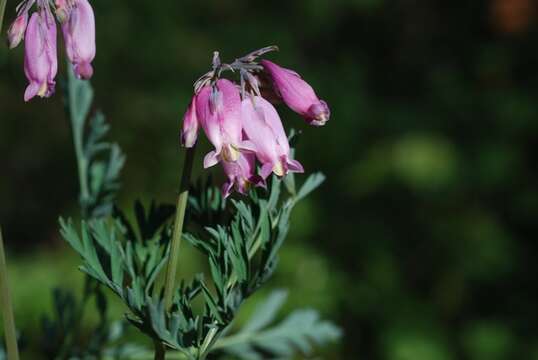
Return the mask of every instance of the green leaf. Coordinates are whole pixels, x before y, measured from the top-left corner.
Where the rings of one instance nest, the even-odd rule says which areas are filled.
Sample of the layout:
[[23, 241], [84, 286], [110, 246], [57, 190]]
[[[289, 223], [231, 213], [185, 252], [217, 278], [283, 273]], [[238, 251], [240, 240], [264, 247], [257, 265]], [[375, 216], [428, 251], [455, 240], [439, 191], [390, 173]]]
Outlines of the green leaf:
[[222, 350], [243, 360], [250, 360], [267, 358], [267, 353], [272, 354], [271, 358], [275, 357], [282, 358], [291, 358], [298, 352], [308, 356], [314, 352], [314, 345], [322, 345], [336, 340], [341, 337], [341, 330], [329, 321], [320, 320], [319, 315], [315, 310], [305, 309], [295, 311], [278, 324], [270, 328], [265, 328], [275, 317], [277, 311], [281, 307], [285, 297], [285, 293], [279, 292], [272, 294], [262, 307], [238, 334], [219, 339], [213, 350]]
[[68, 66], [68, 101], [71, 117], [74, 121], [76, 126], [82, 128], [85, 120], [89, 113], [93, 99], [93, 90], [88, 81], [80, 80], [76, 78], [71, 66]]
[[307, 196], [324, 182], [326, 178], [322, 173], [316, 173], [309, 176], [309, 177], [305, 182], [297, 194], [296, 199], [296, 201], [300, 200], [306, 197]]
[[276, 290], [271, 293], [265, 301], [265, 302], [258, 307], [255, 313], [245, 325], [242, 329], [242, 333], [248, 333], [255, 332], [270, 324], [275, 318], [278, 312], [284, 303], [288, 296], [288, 292], [284, 290]]

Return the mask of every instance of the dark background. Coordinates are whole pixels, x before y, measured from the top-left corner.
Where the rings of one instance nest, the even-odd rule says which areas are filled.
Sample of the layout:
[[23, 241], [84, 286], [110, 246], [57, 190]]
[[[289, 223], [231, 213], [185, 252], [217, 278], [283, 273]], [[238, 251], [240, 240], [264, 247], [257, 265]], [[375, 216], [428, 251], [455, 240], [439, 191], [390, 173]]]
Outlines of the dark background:
[[[327, 349], [324, 357], [335, 359], [444, 360], [538, 359], [538, 298], [536, 294], [538, 193], [536, 164], [538, 61], [537, 2], [530, 0], [448, 1], [417, 0], [183, 1], [93, 1], [97, 20], [98, 54], [94, 64], [96, 101], [113, 126], [111, 136], [128, 155], [119, 202], [126, 207], [137, 198], [174, 201], [182, 159], [177, 141], [181, 116], [188, 103], [193, 81], [209, 68], [212, 51], [220, 50], [225, 61], [266, 45], [277, 44], [282, 50], [269, 58], [302, 74], [331, 106], [333, 116], [325, 128], [307, 128], [295, 114], [281, 108], [286, 127], [304, 130], [296, 154], [308, 172], [323, 171], [329, 178], [322, 188], [296, 210], [290, 238], [284, 248], [278, 274], [268, 287], [292, 288], [289, 309], [311, 305], [345, 329], [341, 343]], [[58, 236], [57, 216], [77, 214], [77, 178], [68, 124], [64, 116], [61, 93], [47, 101], [23, 102], [22, 47], [9, 53], [4, 45], [0, 51], [0, 217], [9, 251], [16, 313], [20, 326], [33, 327], [40, 313], [50, 308], [50, 286], [80, 286], [80, 275], [76, 269], [77, 259]], [[7, 22], [13, 18], [15, 1], [8, 1]], [[196, 173], [205, 177], [198, 158]], [[198, 260], [187, 259], [188, 267]]]

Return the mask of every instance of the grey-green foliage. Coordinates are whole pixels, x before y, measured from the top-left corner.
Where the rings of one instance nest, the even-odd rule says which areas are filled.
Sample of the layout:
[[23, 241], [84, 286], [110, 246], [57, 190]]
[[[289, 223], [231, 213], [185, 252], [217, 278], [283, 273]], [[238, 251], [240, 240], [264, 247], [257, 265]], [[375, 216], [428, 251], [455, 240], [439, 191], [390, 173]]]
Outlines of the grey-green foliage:
[[240, 359], [249, 360], [257, 360], [267, 358], [268, 354], [273, 358], [290, 358], [298, 349], [304, 354], [310, 354], [313, 349], [312, 344], [321, 345], [337, 339], [342, 335], [339, 328], [327, 321], [320, 320], [319, 315], [315, 310], [309, 309], [296, 310], [276, 325], [271, 326], [287, 297], [287, 292], [283, 290], [278, 290], [270, 294], [266, 300], [259, 306], [254, 314], [244, 326], [236, 333], [217, 342], [214, 349], [223, 351]]
[[114, 198], [119, 186], [119, 178], [120, 172], [125, 162], [125, 157], [117, 144], [108, 142], [104, 139], [111, 127], [106, 123], [104, 115], [100, 111], [96, 112], [87, 120], [90, 115], [94, 93], [90, 83], [76, 78], [70, 66], [68, 66], [68, 75], [66, 99], [66, 107], [70, 118], [76, 155], [80, 185], [80, 196], [79, 200], [84, 217], [92, 218], [109, 215], [112, 211]]
[[[155, 279], [166, 262], [171, 231], [169, 217], [172, 212], [170, 208], [152, 205], [147, 213], [139, 203], [135, 209], [137, 225], [132, 225], [122, 213], [116, 212], [114, 217], [83, 221], [79, 229], [70, 221], [61, 221], [62, 235], [83, 258], [82, 270], [117, 294], [129, 308], [128, 320], [143, 332], [191, 359], [203, 359], [226, 332], [243, 302], [270, 278], [275, 269], [278, 259], [277, 253], [287, 236], [291, 211], [297, 202], [321, 184], [324, 176], [314, 173], [298, 191], [282, 191], [282, 181], [274, 176], [268, 190], [253, 189], [247, 197], [225, 203], [215, 187], [201, 186], [192, 191], [189, 210], [193, 215], [187, 226], [188, 232], [183, 237], [208, 257], [211, 281], [206, 281], [203, 275], [198, 275], [189, 283], [182, 282], [175, 293], [170, 311], [165, 310], [161, 293], [155, 286]], [[263, 333], [270, 341], [287, 339], [274, 353], [284, 354], [286, 349], [310, 350], [305, 344], [307, 338], [320, 342], [332, 336], [325, 323], [319, 323], [316, 315], [312, 311], [296, 314], [278, 327]], [[211, 226], [204, 227], [197, 220], [209, 218], [202, 214], [209, 214], [220, 219]], [[201, 311], [193, 305], [198, 298], [205, 304]], [[298, 331], [306, 325], [312, 332]]]
[[[109, 327], [109, 320], [107, 316], [107, 303], [104, 295], [100, 287], [94, 282], [86, 282], [81, 301], [76, 298], [72, 291], [56, 288], [53, 292], [53, 311], [54, 317], [50, 317], [44, 316], [42, 320], [42, 327], [44, 334], [41, 343], [40, 351], [49, 358], [60, 359], [81, 359], [98, 358], [102, 355], [104, 344], [110, 341], [112, 334]], [[99, 315], [99, 321], [95, 328], [91, 329], [91, 337], [87, 340], [82, 341], [80, 334], [84, 311], [88, 302], [93, 298], [95, 301], [95, 306]]]
[[[99, 110], [92, 114], [93, 91], [90, 81], [77, 80], [69, 63], [67, 69], [68, 77], [65, 88], [65, 102], [67, 113], [72, 130], [80, 188], [79, 201], [82, 218], [90, 219], [111, 215], [113, 208], [113, 203], [116, 193], [119, 189], [119, 177], [125, 158], [117, 144], [109, 142], [105, 139], [110, 127], [106, 122], [103, 114]], [[112, 332], [107, 313], [106, 301], [101, 289], [96, 282], [86, 277], [84, 290], [79, 300], [70, 289], [53, 289], [53, 309], [52, 316], [43, 316], [42, 325], [44, 336], [40, 350], [50, 358], [95, 358], [101, 356], [105, 344], [110, 341]], [[82, 330], [86, 331], [81, 323], [93, 297], [100, 321], [92, 331], [88, 341], [83, 340]]]
[[81, 270], [113, 291], [124, 300], [135, 314], [141, 311], [146, 302], [146, 297], [151, 296], [157, 275], [167, 259], [167, 247], [170, 237], [170, 228], [163, 226], [172, 213], [164, 207], [152, 204], [147, 214], [143, 209], [141, 203], [136, 203], [137, 226], [133, 226], [121, 212], [114, 218], [100, 218], [81, 222], [80, 234], [71, 221], [60, 220], [62, 235], [82, 257], [84, 261]]

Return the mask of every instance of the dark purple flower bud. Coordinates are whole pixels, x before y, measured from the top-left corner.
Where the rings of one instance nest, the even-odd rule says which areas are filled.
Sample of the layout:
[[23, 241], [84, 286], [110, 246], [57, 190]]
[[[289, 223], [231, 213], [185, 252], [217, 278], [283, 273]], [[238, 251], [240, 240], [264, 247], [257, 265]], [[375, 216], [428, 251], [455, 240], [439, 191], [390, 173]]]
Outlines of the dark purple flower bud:
[[306, 82], [295, 72], [281, 67], [267, 60], [262, 60], [261, 64], [272, 79], [273, 85], [276, 92], [291, 109], [302, 116], [310, 124], [316, 126], [322, 126], [330, 119], [330, 111], [328, 105], [317, 97], [312, 87]]

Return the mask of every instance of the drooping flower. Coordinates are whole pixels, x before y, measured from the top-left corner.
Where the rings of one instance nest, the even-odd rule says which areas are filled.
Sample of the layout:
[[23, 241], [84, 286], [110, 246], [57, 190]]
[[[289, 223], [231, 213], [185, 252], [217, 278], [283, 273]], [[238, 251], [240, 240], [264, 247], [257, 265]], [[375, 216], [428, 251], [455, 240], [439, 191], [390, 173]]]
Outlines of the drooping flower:
[[262, 60], [260, 63], [271, 78], [275, 89], [287, 106], [300, 115], [310, 124], [316, 126], [322, 126], [330, 119], [330, 110], [326, 102], [318, 98], [312, 87], [295, 72], [291, 70], [283, 68], [272, 62], [267, 60]]
[[24, 37], [28, 22], [28, 12], [23, 10], [23, 13], [18, 16], [11, 25], [8, 30], [8, 45], [10, 49], [12, 49], [18, 46]]
[[213, 145], [215, 149], [206, 155], [204, 159], [204, 167], [207, 168], [216, 165], [219, 161], [234, 162], [238, 160], [240, 155], [240, 151], [252, 150], [250, 143], [242, 140], [241, 105], [240, 93], [237, 87], [230, 81], [225, 79], [221, 79], [216, 82], [215, 86], [206, 86], [202, 88], [196, 96], [196, 115], [208, 139]]
[[96, 54], [95, 31], [95, 20], [93, 10], [91, 6], [87, 0], [76, 0], [70, 9], [68, 4], [64, 4], [65, 0], [60, 3], [67, 9], [60, 12], [68, 11], [67, 17], [62, 25], [63, 34], [68, 58], [73, 65], [73, 69], [77, 78], [88, 79], [93, 75], [93, 68], [91, 64]]
[[245, 154], [241, 153], [236, 162], [229, 162], [225, 161], [221, 163], [228, 180], [222, 185], [222, 191], [224, 198], [228, 197], [233, 189], [242, 194], [246, 194], [251, 186], [265, 186], [265, 181], [255, 173], [255, 155], [247, 153]]
[[197, 140], [199, 127], [199, 123], [196, 112], [196, 96], [194, 96], [191, 101], [185, 114], [183, 118], [182, 128], [181, 133], [181, 144], [186, 147], [190, 148], [194, 146]]
[[296, 160], [291, 159], [289, 143], [280, 118], [275, 108], [268, 101], [261, 97], [255, 96], [242, 100], [242, 107], [243, 130], [246, 136], [252, 143], [255, 149], [256, 156], [262, 165], [260, 173], [261, 177], [265, 180], [272, 172], [279, 176], [283, 176], [290, 172], [304, 172], [302, 165]]
[[56, 40], [57, 34], [56, 29], [56, 25], [53, 19], [44, 9], [31, 15], [26, 32], [25, 41], [25, 47], [24, 68], [26, 77], [30, 83], [26, 89], [23, 100], [28, 101], [37, 95], [40, 97], [49, 97], [55, 92], [55, 78], [58, 69], [57, 62], [57, 53]]

